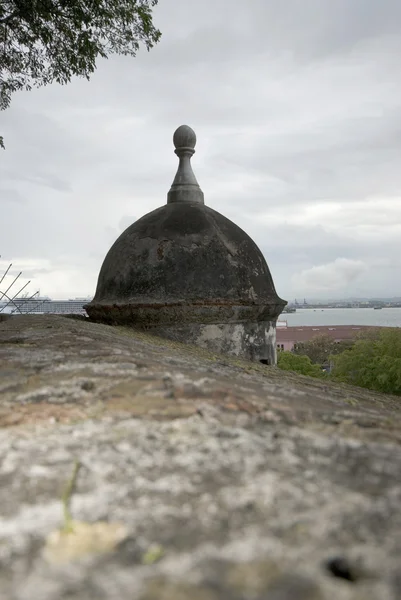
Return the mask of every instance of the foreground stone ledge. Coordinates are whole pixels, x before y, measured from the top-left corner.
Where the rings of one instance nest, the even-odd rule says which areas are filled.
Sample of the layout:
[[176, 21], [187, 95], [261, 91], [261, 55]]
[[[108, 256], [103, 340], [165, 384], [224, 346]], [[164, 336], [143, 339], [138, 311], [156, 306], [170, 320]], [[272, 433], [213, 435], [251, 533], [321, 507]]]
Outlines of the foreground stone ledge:
[[[64, 598], [132, 599], [309, 599], [395, 599], [400, 596], [401, 528], [400, 506], [401, 496], [401, 415], [399, 399], [355, 388], [299, 377], [265, 366], [222, 356], [131, 330], [55, 316], [17, 316], [0, 322], [0, 597], [22, 600], [35, 597], [45, 600]], [[62, 493], [77, 460], [81, 464], [69, 507], [75, 523], [74, 539], [63, 537]]]

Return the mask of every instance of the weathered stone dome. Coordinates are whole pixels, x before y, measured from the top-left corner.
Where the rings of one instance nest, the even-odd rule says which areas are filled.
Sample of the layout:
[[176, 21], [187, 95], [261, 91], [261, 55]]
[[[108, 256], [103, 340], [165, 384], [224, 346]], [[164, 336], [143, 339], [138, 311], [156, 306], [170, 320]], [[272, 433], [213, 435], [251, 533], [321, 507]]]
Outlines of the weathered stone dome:
[[175, 203], [161, 207], [144, 216], [124, 231], [108, 252], [100, 272], [96, 294], [92, 304], [101, 305], [108, 311], [114, 304], [165, 305], [181, 303], [198, 305], [202, 303], [215, 307], [244, 306], [251, 308], [252, 316], [262, 318], [266, 312], [270, 316], [277, 316], [282, 309], [283, 303], [278, 297], [265, 259], [252, 239], [234, 223], [212, 209], [200, 204], [183, 204]]
[[180, 327], [194, 323], [211, 324], [274, 322], [286, 303], [277, 296], [269, 269], [261, 252], [254, 242], [241, 228], [219, 213], [205, 205], [203, 195], [194, 175], [190, 163], [196, 141], [195, 133], [188, 126], [182, 126], [175, 132], [173, 140], [181, 162], [168, 196], [167, 204], [142, 217], [124, 231], [110, 249], [101, 268], [94, 300], [85, 308], [91, 317], [105, 322], [127, 324], [143, 327]]

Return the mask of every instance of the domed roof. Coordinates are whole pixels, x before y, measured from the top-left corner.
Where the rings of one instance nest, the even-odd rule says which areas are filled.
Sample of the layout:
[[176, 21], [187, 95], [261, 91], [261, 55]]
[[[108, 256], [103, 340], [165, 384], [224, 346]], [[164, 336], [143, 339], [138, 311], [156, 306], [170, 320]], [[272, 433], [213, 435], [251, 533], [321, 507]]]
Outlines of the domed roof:
[[286, 303], [277, 296], [269, 269], [261, 252], [251, 238], [239, 227], [222, 215], [204, 204], [204, 199], [189, 162], [196, 142], [195, 133], [188, 126], [181, 126], [175, 133], [173, 138], [180, 164], [168, 196], [167, 204], [142, 217], [124, 231], [110, 249], [101, 268], [95, 298], [86, 308], [90, 317], [111, 322], [128, 322], [141, 325], [180, 322], [223, 322], [235, 320], [268, 320], [276, 318]]

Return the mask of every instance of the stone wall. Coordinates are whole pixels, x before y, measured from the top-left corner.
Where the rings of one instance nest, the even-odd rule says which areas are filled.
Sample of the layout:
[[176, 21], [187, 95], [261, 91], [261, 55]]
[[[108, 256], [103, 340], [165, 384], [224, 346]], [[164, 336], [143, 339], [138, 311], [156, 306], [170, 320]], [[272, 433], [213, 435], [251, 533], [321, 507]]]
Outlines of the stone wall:
[[277, 368], [222, 355], [124, 328], [116, 328], [63, 317], [16, 316], [0, 322], [0, 597], [12, 600], [107, 599], [170, 600], [291, 600], [396, 600], [401, 594], [401, 510], [400, 399], [281, 372]]
[[193, 344], [210, 351], [243, 358], [264, 364], [277, 365], [276, 336], [276, 321], [263, 321], [259, 322], [208, 324], [195, 323], [181, 326], [155, 328], [152, 332], [172, 340]]

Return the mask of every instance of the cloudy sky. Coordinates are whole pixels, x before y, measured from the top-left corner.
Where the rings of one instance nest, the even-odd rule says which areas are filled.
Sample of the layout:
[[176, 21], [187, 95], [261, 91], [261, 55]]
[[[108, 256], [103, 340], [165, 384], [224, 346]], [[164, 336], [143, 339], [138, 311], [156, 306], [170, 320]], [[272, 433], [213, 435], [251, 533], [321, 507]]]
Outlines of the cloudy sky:
[[12, 261], [14, 273], [22, 270], [31, 291], [58, 298], [93, 295], [101, 263], [112, 242], [131, 222], [164, 203], [178, 163], [172, 149], [172, 135], [176, 127], [185, 122], [196, 130], [198, 141], [193, 167], [208, 205], [235, 221], [255, 239], [268, 261], [279, 295], [288, 300], [298, 297], [400, 296], [401, 284], [401, 1], [395, 0], [160, 0], [153, 19], [164, 35], [152, 52], [141, 51], [136, 58], [113, 57], [100, 63], [90, 82], [77, 79], [64, 88], [55, 84], [43, 89], [14, 95], [11, 108], [0, 114], [0, 132], [5, 137], [6, 151], [0, 153], [0, 269]]

